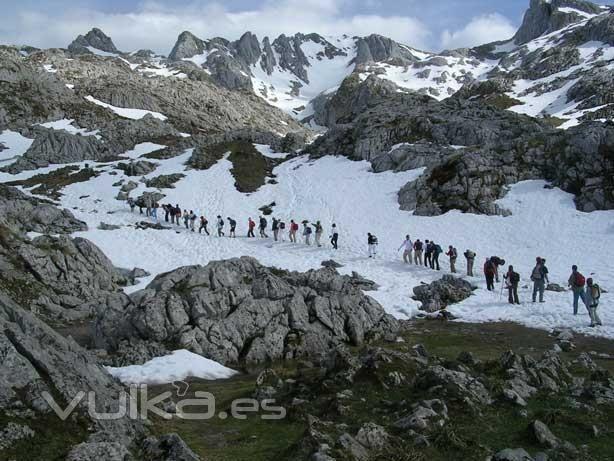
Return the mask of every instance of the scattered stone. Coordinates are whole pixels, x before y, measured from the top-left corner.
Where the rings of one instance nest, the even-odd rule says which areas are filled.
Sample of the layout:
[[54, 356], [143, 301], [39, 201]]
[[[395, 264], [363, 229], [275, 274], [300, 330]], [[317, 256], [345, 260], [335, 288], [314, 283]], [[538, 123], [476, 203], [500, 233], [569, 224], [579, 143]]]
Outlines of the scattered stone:
[[344, 266], [331, 259], [332, 260], [328, 260], [322, 261], [321, 266], [326, 267], [339, 268], [344, 267]]
[[550, 283], [546, 286], [546, 290], [548, 291], [557, 292], [563, 292], [567, 291], [565, 288], [555, 283]]
[[31, 438], [35, 436], [35, 432], [27, 426], [9, 422], [0, 432], [0, 451], [5, 450], [10, 447], [16, 442], [27, 438]]
[[556, 448], [560, 445], [560, 441], [549, 429], [546, 424], [536, 419], [531, 425], [532, 432], [535, 438], [539, 444], [548, 448]]
[[121, 226], [119, 225], [108, 224], [103, 222], [100, 222], [99, 226], [98, 224], [98, 229], [103, 230], [116, 230], [121, 229]]
[[171, 228], [163, 225], [158, 222], [154, 222], [142, 221], [135, 224], [136, 229], [147, 230], [145, 229], [160, 230], [170, 230]]
[[522, 448], [512, 449], [507, 448], [495, 454], [492, 461], [536, 461], [529, 454], [527, 451]]
[[461, 278], [446, 274], [441, 279], [431, 283], [418, 286], [413, 289], [414, 295], [413, 299], [423, 302], [419, 309], [430, 313], [441, 310], [452, 304], [460, 302], [469, 297], [476, 288], [469, 282]]

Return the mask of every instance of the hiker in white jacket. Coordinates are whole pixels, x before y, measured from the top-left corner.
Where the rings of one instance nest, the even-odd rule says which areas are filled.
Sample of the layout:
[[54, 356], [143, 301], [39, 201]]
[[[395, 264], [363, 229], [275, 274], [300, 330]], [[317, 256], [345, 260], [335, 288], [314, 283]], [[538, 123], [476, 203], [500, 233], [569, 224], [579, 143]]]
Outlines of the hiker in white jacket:
[[402, 248], [403, 250], [403, 260], [405, 264], [410, 264], [412, 263], [412, 259], [413, 243], [411, 240], [409, 235], [406, 235], [406, 238], [401, 245], [398, 250], [399, 252]]

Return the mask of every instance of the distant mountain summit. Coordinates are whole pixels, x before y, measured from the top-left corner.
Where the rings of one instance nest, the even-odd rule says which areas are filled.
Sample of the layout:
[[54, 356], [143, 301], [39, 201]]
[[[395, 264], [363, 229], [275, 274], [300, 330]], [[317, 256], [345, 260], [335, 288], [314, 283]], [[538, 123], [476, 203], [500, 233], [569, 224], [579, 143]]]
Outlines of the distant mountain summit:
[[111, 38], [98, 28], [93, 28], [85, 35], [79, 35], [68, 47], [69, 51], [74, 54], [96, 54], [96, 51], [100, 51], [106, 53], [119, 54], [120, 52], [114, 44]]

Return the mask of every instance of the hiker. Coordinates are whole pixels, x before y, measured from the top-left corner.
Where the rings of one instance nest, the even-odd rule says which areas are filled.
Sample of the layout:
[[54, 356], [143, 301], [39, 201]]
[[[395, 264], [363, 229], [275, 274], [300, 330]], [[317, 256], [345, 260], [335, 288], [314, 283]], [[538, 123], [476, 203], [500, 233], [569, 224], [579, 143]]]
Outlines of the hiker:
[[165, 222], [169, 223], [170, 209], [170, 205], [168, 204], [164, 204], [162, 207], [165, 213]]
[[153, 205], [151, 212], [151, 217], [156, 221], [158, 220], [157, 213], [159, 206], [159, 205], [156, 201]]
[[131, 197], [130, 196], [127, 200], [127, 202], [129, 206], [132, 213], [134, 212], [134, 209], [136, 205], [134, 199]]
[[230, 227], [229, 236], [231, 238], [236, 238], [236, 232], [235, 234], [237, 222], [233, 219], [229, 217], [227, 217], [228, 222]]
[[189, 217], [189, 224], [191, 232], [195, 232], [195, 222], [197, 218], [197, 215], [192, 211], [194, 210], [190, 210]]
[[223, 231], [224, 223], [224, 222], [220, 215], [218, 215], [217, 218], [216, 226], [217, 228], [217, 233], [218, 237], [221, 237], [225, 235]]
[[425, 242], [424, 264], [427, 267], [431, 267], [432, 269], [432, 247], [431, 242], [427, 239]]
[[186, 229], [189, 229], [189, 214], [187, 210], [184, 210], [183, 214], [183, 218], [184, 224]]
[[423, 265], [423, 243], [419, 240], [421, 239], [417, 239], [414, 243], [414, 263], [417, 265]]
[[369, 258], [374, 258], [377, 254], [377, 250], [378, 240], [376, 236], [371, 234], [372, 233], [368, 233], [368, 246]]
[[175, 224], [175, 209], [171, 204], [167, 204], [167, 208], [169, 215], [171, 224]]
[[333, 248], [334, 250], [338, 250], [338, 241], [339, 233], [338, 228], [335, 223], [332, 224], [330, 241]]
[[532, 302], [536, 302], [537, 294], [539, 292], [539, 302], [544, 303], [544, 299], [545, 285], [548, 279], [548, 271], [545, 265], [545, 261], [540, 257], [536, 257], [536, 264], [532, 271], [530, 279], [533, 281], [533, 287]]
[[597, 308], [599, 303], [601, 292], [599, 285], [595, 283], [592, 278], [588, 278], [586, 281], [587, 290], [586, 288], [586, 297], [588, 309], [591, 321], [590, 327], [594, 327], [597, 325], [602, 325], [601, 319], [599, 317], [597, 313]]
[[268, 236], [265, 231], [267, 226], [267, 221], [265, 217], [263, 216], [261, 216], [259, 222], [259, 229], [260, 237], [263, 238], [268, 238]]
[[511, 304], [520, 304], [519, 300], [518, 291], [518, 287], [520, 280], [520, 276], [514, 269], [512, 265], [510, 265], [507, 273], [503, 277], [506, 283], [506, 286], [508, 290], [508, 302]]
[[176, 224], [179, 226], [181, 226], [181, 220], [182, 212], [180, 207], [177, 203], [176, 205], [175, 210], [175, 216]]
[[296, 234], [299, 229], [299, 225], [292, 220], [290, 222], [290, 227], [289, 236], [290, 242], [296, 243]]
[[310, 245], [310, 239], [312, 231], [311, 227], [309, 227], [307, 222], [303, 222], [304, 229], [303, 227], [303, 233], [304, 241], [306, 245]]
[[455, 266], [457, 258], [457, 249], [451, 245], [450, 245], [448, 250], [445, 254], [449, 257], [450, 265], [450, 270], [452, 273], [456, 273], [456, 268]]
[[199, 234], [204, 230], [206, 234], [206, 235], [210, 235], [210, 234], [207, 228], [208, 221], [207, 220], [204, 216], [201, 216], [200, 219]]
[[256, 225], [255, 220], [254, 222], [250, 216], [248, 219], [248, 230], [247, 237], [250, 238], [255, 238], [254, 229]]
[[279, 229], [279, 220], [274, 217], [273, 216], [272, 223], [272, 228], [274, 240], [276, 242], [278, 241]]
[[586, 283], [585, 278], [578, 270], [577, 266], [573, 264], [572, 268], [572, 272], [568, 280], [568, 284], [571, 288], [573, 293], [573, 303], [574, 315], [578, 315], [578, 300], [581, 298], [588, 310], [588, 305], [585, 290], [585, 285]]
[[405, 264], [411, 264], [412, 262], [412, 256], [413, 244], [408, 234], [405, 239], [401, 245], [398, 250], [399, 252], [402, 248], [403, 250], [403, 260]]
[[285, 242], [285, 239], [286, 223], [282, 220], [280, 218], [278, 228], [279, 226], [279, 237], [281, 242]]
[[485, 264], [483, 269], [487, 284], [487, 291], [493, 291], [495, 287], [494, 284], [495, 271], [495, 267], [494, 263], [489, 259], [491, 258], [486, 258]]
[[146, 215], [147, 217], [151, 217], [152, 215], [152, 205], [153, 207], [151, 196], [149, 195], [145, 195], [144, 200], [144, 202], [146, 210]]
[[432, 257], [432, 264], [431, 268], [440, 271], [439, 257], [440, 255], [443, 251], [440, 245], [436, 244], [433, 240], [431, 243], [433, 248]]
[[492, 256], [490, 259], [493, 264], [495, 268], [495, 278], [497, 283], [501, 282], [500, 281], [499, 276], [499, 266], [503, 266], [505, 264], [505, 260], [497, 256]]
[[476, 255], [476, 253], [468, 249], [464, 252], [464, 253], [467, 263], [467, 276], [473, 277], [474, 276], [473, 271], [474, 263]]
[[315, 233], [315, 242], [318, 247], [321, 247], [321, 237], [323, 233], [323, 226], [322, 226], [320, 221], [319, 220], [314, 224], [311, 225], [314, 227]]

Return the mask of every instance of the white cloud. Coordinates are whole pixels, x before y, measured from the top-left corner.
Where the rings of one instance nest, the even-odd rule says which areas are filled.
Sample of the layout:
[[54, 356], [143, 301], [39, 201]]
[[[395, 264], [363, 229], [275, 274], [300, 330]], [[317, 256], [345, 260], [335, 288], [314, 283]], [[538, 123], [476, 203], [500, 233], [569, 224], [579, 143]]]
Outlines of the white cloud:
[[405, 16], [355, 15], [344, 16], [341, 11], [346, 0], [289, 0], [277, 1], [269, 0], [258, 9], [238, 11], [230, 11], [221, 4], [209, 1], [200, 1], [185, 7], [172, 9], [161, 3], [145, 2], [132, 12], [111, 14], [89, 9], [68, 8], [45, 12], [39, 11], [18, 11], [15, 18], [0, 30], [0, 42], [27, 44], [39, 47], [65, 47], [79, 34], [83, 34], [93, 27], [99, 27], [112, 38], [118, 48], [125, 51], [146, 48], [165, 54], [169, 52], [179, 34], [186, 29], [203, 38], [218, 36], [234, 40], [247, 30], [254, 32], [261, 38], [266, 35], [274, 37], [282, 33], [288, 34], [316, 32], [325, 35], [363, 35], [378, 33], [418, 48], [427, 47], [430, 32], [426, 26], [416, 18]]
[[441, 46], [446, 49], [468, 47], [475, 46], [491, 42], [503, 40], [511, 38], [515, 34], [516, 29], [512, 23], [506, 18], [499, 14], [496, 13], [479, 16], [474, 18], [463, 28], [452, 32], [445, 30], [441, 35]]

